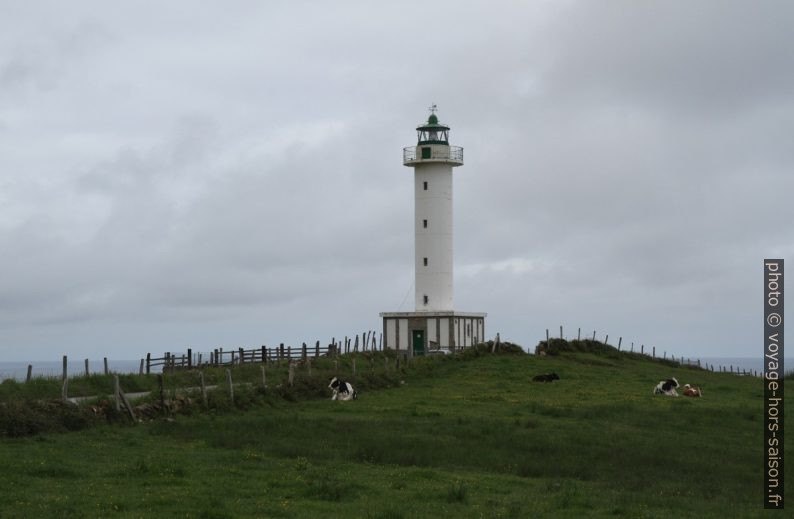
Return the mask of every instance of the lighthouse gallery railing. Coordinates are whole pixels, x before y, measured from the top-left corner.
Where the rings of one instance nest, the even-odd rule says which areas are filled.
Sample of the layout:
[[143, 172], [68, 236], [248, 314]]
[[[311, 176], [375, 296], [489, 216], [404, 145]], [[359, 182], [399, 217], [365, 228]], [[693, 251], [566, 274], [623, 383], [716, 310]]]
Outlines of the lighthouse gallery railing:
[[420, 157], [423, 159], [435, 159], [463, 161], [463, 148], [458, 146], [446, 146], [430, 145], [428, 146], [411, 146], [403, 148], [403, 156], [404, 162], [409, 162], [418, 160], [418, 150], [421, 148], [430, 148], [430, 157], [424, 156]]

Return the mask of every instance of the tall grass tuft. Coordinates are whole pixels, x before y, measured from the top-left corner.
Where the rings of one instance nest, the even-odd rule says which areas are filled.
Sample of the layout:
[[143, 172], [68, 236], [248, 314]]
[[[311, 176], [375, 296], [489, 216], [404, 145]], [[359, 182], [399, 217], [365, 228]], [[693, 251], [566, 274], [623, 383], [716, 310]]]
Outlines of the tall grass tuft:
[[462, 503], [464, 504], [468, 502], [468, 488], [464, 482], [460, 481], [456, 481], [451, 484], [447, 489], [447, 493], [446, 498], [447, 502], [452, 503]]

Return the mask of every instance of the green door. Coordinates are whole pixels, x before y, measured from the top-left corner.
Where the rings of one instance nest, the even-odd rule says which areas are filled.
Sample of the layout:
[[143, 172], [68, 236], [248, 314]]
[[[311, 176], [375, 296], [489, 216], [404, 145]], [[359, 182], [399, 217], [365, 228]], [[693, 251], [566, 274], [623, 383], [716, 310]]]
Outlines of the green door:
[[424, 330], [415, 330], [412, 332], [413, 342], [413, 356], [419, 356], [424, 355], [425, 351]]

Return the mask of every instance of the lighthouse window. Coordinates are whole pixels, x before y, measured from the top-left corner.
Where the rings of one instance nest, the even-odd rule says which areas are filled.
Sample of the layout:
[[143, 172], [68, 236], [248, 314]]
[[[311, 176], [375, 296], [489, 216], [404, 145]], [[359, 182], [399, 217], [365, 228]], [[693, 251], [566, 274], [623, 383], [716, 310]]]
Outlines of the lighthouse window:
[[429, 220], [425, 219], [423, 221], [423, 227], [426, 228], [428, 227], [428, 221]]
[[426, 295], [424, 295], [423, 298], [423, 302], [426, 306], [427, 305], [429, 301], [429, 297]]
[[429, 258], [425, 257], [423, 259], [424, 266], [428, 266], [428, 259]]
[[428, 190], [428, 182], [424, 181], [426, 182], [423, 182], [423, 188], [425, 191]]

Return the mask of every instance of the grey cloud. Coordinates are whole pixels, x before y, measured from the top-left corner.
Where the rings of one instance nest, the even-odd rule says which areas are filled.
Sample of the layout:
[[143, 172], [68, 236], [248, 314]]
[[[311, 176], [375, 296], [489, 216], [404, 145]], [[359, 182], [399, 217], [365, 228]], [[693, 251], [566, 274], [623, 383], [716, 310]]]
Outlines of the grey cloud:
[[[74, 9], [61, 21], [20, 7], [0, 22], [0, 130], [0, 310], [0, 344], [26, 344], [49, 357], [62, 347], [81, 351], [112, 342], [118, 356], [136, 357], [145, 348], [209, 347], [218, 342], [256, 343], [326, 337], [380, 327], [377, 312], [397, 309], [411, 288], [413, 262], [412, 175], [401, 163], [401, 147], [414, 143], [413, 129], [433, 101], [452, 128], [452, 143], [465, 147], [466, 166], [455, 171], [456, 303], [463, 310], [489, 312], [488, 330], [529, 345], [553, 326], [598, 328], [680, 354], [749, 353], [761, 257], [792, 253], [793, 231], [769, 222], [792, 220], [792, 82], [788, 4], [720, 2], [579, 2], [519, 5], [506, 2], [498, 5], [318, 6], [309, 13], [291, 3], [184, 10], [184, 5]], [[38, 37], [12, 30], [13, 19], [47, 21]], [[433, 23], [416, 23], [419, 6]]]

